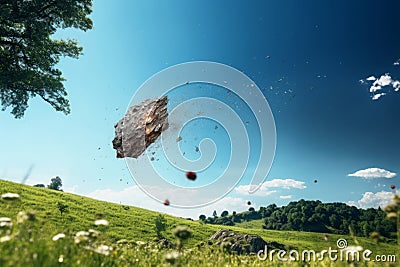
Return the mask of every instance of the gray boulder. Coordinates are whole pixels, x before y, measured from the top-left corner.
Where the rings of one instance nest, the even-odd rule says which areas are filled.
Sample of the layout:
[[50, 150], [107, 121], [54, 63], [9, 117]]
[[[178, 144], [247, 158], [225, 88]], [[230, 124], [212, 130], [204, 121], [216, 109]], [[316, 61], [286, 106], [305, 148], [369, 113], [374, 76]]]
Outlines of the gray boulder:
[[221, 229], [210, 237], [210, 240], [214, 242], [215, 244], [219, 245], [224, 249], [231, 252], [235, 252], [238, 254], [245, 254], [256, 253], [261, 250], [264, 250], [267, 244], [269, 250], [272, 249], [285, 249], [285, 245], [274, 241], [270, 242], [267, 242], [257, 235], [239, 234], [229, 230]]

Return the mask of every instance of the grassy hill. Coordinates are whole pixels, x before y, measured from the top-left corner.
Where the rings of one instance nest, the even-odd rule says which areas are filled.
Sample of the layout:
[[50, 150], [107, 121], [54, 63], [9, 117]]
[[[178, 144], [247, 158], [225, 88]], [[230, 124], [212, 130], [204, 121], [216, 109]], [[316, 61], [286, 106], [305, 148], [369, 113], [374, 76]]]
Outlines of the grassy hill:
[[[256, 266], [268, 266], [267, 262], [259, 261], [255, 255], [243, 256], [238, 256], [225, 253], [215, 246], [208, 246], [206, 242], [212, 234], [222, 228], [230, 229], [243, 234], [260, 235], [265, 241], [275, 241], [299, 250], [310, 249], [318, 250], [336, 247], [336, 239], [345, 238], [351, 246], [356, 243], [350, 236], [330, 235], [328, 241], [324, 240], [322, 233], [311, 233], [291, 231], [283, 231], [265, 230], [247, 225], [228, 226], [210, 225], [171, 216], [165, 215], [168, 227], [163, 234], [167, 239], [176, 242], [171, 230], [180, 225], [184, 225], [191, 229], [192, 235], [185, 244], [183, 252], [176, 254], [175, 250], [161, 249], [155, 242], [156, 236], [154, 220], [160, 213], [143, 209], [110, 203], [59, 191], [22, 185], [0, 179], [0, 194], [9, 193], [18, 193], [21, 198], [14, 200], [0, 200], [0, 217], [11, 218], [13, 227], [0, 227], [0, 266], [55, 266], [62, 263], [68, 266], [157, 266], [169, 264], [166, 258], [170, 257], [169, 261], [184, 266], [234, 266], [247, 263]], [[375, 243], [371, 239], [363, 238], [358, 238], [359, 245], [372, 251], [376, 254], [382, 254], [391, 255], [397, 253], [395, 244]], [[89, 236], [83, 242], [77, 243], [75, 234], [80, 231], [86, 231], [90, 229], [100, 232]], [[94, 221], [98, 219], [108, 220], [109, 226], [95, 226]], [[68, 206], [67, 211], [61, 215], [57, 206], [58, 202]], [[53, 236], [61, 233], [65, 234], [65, 238], [56, 241], [52, 240]], [[320, 266], [320, 262], [313, 266]], [[27, 215], [18, 212], [24, 211]]]

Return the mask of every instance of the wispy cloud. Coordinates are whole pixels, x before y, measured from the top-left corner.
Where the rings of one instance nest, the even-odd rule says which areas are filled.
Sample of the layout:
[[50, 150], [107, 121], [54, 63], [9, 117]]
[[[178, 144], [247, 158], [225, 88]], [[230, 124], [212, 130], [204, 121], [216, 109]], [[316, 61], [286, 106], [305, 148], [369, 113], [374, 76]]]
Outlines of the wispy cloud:
[[266, 196], [270, 195], [277, 192], [277, 190], [273, 190], [272, 188], [277, 189], [275, 188], [284, 189], [293, 189], [291, 188], [300, 189], [305, 189], [306, 187], [302, 181], [298, 181], [293, 179], [275, 179], [268, 181], [264, 182], [256, 192], [252, 194], [249, 194], [250, 189], [252, 189], [254, 185], [243, 185], [239, 186], [234, 190], [238, 193], [242, 195]]
[[292, 195], [282, 195], [281, 194], [280, 199], [290, 199], [294, 196]]
[[368, 168], [366, 169], [360, 170], [350, 174], [348, 174], [348, 176], [357, 177], [368, 179], [381, 178], [394, 178], [396, 175], [397, 174], [384, 169], [378, 168]]
[[[383, 191], [381, 191], [376, 193], [370, 192], [365, 192], [360, 200], [352, 201], [347, 202], [348, 205], [366, 209], [367, 208], [376, 208], [380, 207], [383, 208], [389, 204], [392, 200], [393, 192]], [[397, 190], [397, 194], [399, 194], [400, 192], [399, 190]]]

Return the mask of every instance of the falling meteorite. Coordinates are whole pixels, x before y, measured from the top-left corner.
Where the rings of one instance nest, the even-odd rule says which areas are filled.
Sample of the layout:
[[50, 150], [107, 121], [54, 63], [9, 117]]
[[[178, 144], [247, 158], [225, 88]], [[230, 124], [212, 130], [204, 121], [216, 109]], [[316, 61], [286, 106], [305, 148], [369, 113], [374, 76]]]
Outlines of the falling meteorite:
[[113, 148], [116, 149], [117, 157], [118, 158], [130, 157], [135, 158], [139, 157], [146, 149], [150, 145], [155, 142], [162, 132], [168, 128], [168, 118], [167, 107], [168, 99], [166, 95], [164, 97], [152, 99], [148, 99], [134, 106], [130, 107], [123, 118], [115, 124], [115, 137], [113, 141]]

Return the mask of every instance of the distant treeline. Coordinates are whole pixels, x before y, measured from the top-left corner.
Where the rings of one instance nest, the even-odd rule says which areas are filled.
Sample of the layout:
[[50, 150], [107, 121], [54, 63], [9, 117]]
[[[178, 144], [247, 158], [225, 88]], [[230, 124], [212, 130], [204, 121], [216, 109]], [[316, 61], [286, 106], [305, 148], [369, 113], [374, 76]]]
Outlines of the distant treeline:
[[203, 222], [211, 224], [234, 225], [239, 222], [263, 219], [263, 228], [277, 230], [292, 230], [344, 234], [351, 234], [350, 231], [359, 236], [369, 237], [372, 232], [377, 232], [382, 236], [389, 238], [395, 238], [396, 228], [395, 222], [388, 219], [385, 212], [380, 208], [376, 209], [372, 208], [366, 209], [361, 209], [341, 203], [323, 203], [320, 201], [307, 201], [303, 199], [299, 201], [291, 202], [286, 206], [279, 207], [273, 204], [266, 207], [262, 207], [257, 211], [251, 207], [248, 211], [240, 213], [233, 212], [230, 214], [226, 211], [222, 212], [221, 216], [217, 216], [215, 211], [212, 217], [207, 218], [203, 214], [199, 217]]

